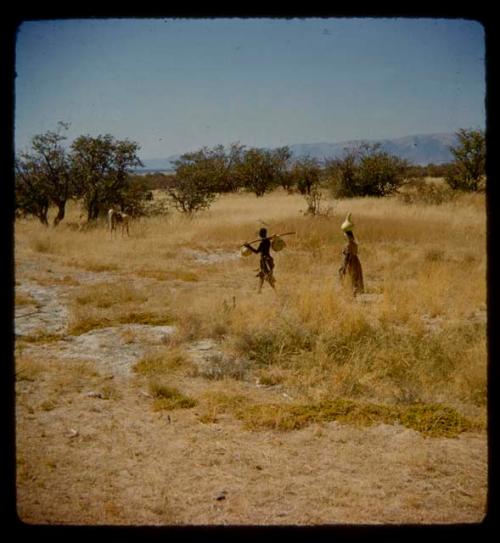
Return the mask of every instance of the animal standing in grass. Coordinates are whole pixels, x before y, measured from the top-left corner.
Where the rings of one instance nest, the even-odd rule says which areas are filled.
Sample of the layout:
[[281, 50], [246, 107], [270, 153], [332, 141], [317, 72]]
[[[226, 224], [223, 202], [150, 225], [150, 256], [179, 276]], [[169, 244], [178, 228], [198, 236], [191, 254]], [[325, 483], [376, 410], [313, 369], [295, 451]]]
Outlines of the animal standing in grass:
[[[270, 253], [271, 248], [276, 251], [279, 251], [285, 247], [285, 243], [280, 236], [285, 235], [292, 234], [293, 232], [278, 234], [268, 237], [266, 228], [261, 228], [259, 231], [260, 240], [255, 240], [251, 242], [243, 244], [242, 249], [243, 249], [242, 254], [247, 257], [252, 252], [256, 254], [260, 253], [260, 269], [257, 275], [259, 278], [259, 285], [258, 292], [261, 292], [264, 282], [267, 281], [274, 290], [276, 281], [273, 273], [274, 267], [274, 260]], [[250, 244], [259, 241], [261, 241], [257, 249], [253, 248]]]
[[126, 232], [129, 236], [129, 215], [123, 212], [110, 208], [108, 212], [108, 227], [110, 231], [111, 235], [115, 232], [119, 225], [121, 227], [122, 237]]
[[339, 270], [339, 276], [342, 283], [347, 275], [349, 276], [354, 297], [355, 296], [364, 292], [364, 284], [362, 268], [358, 255], [358, 245], [354, 238], [353, 229], [354, 225], [351, 219], [351, 213], [348, 213], [346, 219], [341, 227], [348, 242], [342, 251], [343, 259], [343, 263]]

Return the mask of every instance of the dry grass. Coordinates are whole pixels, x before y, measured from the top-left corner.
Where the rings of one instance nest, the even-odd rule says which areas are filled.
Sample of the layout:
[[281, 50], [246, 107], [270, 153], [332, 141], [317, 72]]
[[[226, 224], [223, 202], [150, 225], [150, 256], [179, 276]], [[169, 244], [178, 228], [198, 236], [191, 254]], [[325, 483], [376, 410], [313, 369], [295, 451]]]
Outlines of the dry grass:
[[[127, 323], [175, 324], [177, 331], [167, 344], [137, 359], [131, 380], [107, 379], [86, 363], [68, 363], [20, 354], [16, 362], [18, 402], [18, 481], [22, 516], [29, 521], [101, 523], [277, 523], [466, 521], [479, 518], [484, 510], [485, 458], [481, 433], [486, 425], [486, 226], [484, 195], [462, 195], [434, 206], [418, 201], [408, 204], [397, 198], [345, 200], [333, 203], [334, 217], [306, 217], [304, 198], [278, 191], [262, 198], [241, 194], [222, 196], [210, 209], [189, 220], [176, 213], [133, 222], [130, 237], [110, 239], [104, 224], [94, 230], [42, 229], [32, 220], [16, 223], [17, 284], [25, 278], [66, 289], [70, 317], [68, 333], [74, 335], [98, 328]], [[277, 289], [256, 294], [258, 258], [234, 258], [242, 242], [253, 239], [263, 223], [271, 232], [294, 231], [284, 251], [275, 254]], [[336, 283], [344, 240], [339, 226], [348, 211], [352, 211], [368, 293], [355, 299]], [[207, 353], [203, 370], [195, 365], [188, 351], [193, 341], [213, 339], [221, 353]], [[19, 342], [34, 347], [58, 339], [42, 335]], [[343, 468], [339, 471], [322, 452], [333, 448]], [[78, 435], [58, 444], [58, 436], [77, 426]], [[225, 486], [232, 498], [221, 503], [212, 500]], [[380, 461], [381, 471], [372, 474], [371, 454]], [[32, 303], [30, 296], [17, 294], [18, 306]], [[90, 271], [101, 279], [90, 284], [82, 274]], [[446, 486], [446, 468], [454, 473], [452, 487]], [[387, 439], [394, 441], [392, 463], [387, 451]], [[334, 470], [336, 484], [322, 476]], [[69, 222], [80, 212], [70, 205]], [[425, 482], [437, 473], [432, 491]], [[197, 256], [223, 255], [214, 261]], [[470, 465], [475, 477], [466, 478]], [[135, 336], [123, 340], [133, 346]]]
[[192, 363], [184, 351], [178, 348], [165, 348], [147, 354], [135, 363], [133, 368], [136, 373], [149, 377], [157, 376], [158, 377], [167, 376], [179, 370], [184, 370], [192, 368]]
[[[279, 375], [279, 382], [304, 399], [317, 401], [332, 394], [392, 403], [419, 401], [484, 406], [486, 390], [486, 350], [485, 323], [474, 318], [486, 310], [486, 269], [484, 196], [463, 195], [441, 205], [405, 204], [394, 198], [377, 200], [365, 198], [336, 202], [334, 218], [316, 218], [303, 215], [304, 199], [278, 191], [263, 198], [240, 194], [223, 196], [207, 211], [190, 220], [174, 212], [166, 218], [156, 217], [132, 225], [131, 239], [119, 238], [111, 242], [102, 228], [84, 232], [61, 230], [42, 231], [31, 222], [18, 224], [19, 255], [50, 251], [52, 260], [90, 270], [113, 270], [115, 276], [99, 284], [79, 287], [72, 294], [70, 333], [81, 333], [96, 328], [122, 323], [176, 324], [178, 344], [209, 337], [218, 340], [230, 354], [251, 359], [258, 375]], [[192, 258], [193, 252], [216, 250], [233, 255], [243, 241], [252, 238], [263, 223], [273, 232], [293, 229], [297, 235], [287, 237], [287, 249], [276, 255], [277, 292], [267, 291], [257, 297], [254, 271], [258, 263], [255, 257], [204, 264]], [[354, 300], [335, 283], [343, 240], [338, 224], [349, 209], [354, 215], [368, 295], [375, 296], [375, 301]], [[158, 281], [140, 284], [133, 277]]]
[[153, 324], [168, 324], [172, 321], [172, 317], [168, 292], [159, 288], [149, 290], [138, 288], [133, 284], [118, 282], [107, 282], [93, 285], [80, 287], [73, 293], [70, 307], [71, 313], [68, 331], [72, 334], [80, 334], [96, 328], [106, 327], [122, 323]]

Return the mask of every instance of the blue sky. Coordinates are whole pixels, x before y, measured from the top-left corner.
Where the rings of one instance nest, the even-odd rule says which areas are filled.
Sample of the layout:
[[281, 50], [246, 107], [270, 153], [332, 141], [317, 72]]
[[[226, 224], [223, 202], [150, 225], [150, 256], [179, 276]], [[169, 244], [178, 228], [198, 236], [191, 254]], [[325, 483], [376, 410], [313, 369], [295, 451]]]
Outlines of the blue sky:
[[163, 158], [170, 155], [237, 141], [244, 145], [268, 147], [298, 143], [335, 142], [357, 139], [379, 139], [429, 133], [454, 132], [460, 128], [485, 128], [485, 51], [483, 26], [473, 20], [447, 19], [361, 18], [231, 19], [98, 19], [26, 21], [19, 27], [16, 46], [15, 149], [26, 149], [34, 135], [56, 129], [58, 121], [69, 122], [68, 142], [80, 135], [110, 134], [138, 142], [141, 158]]

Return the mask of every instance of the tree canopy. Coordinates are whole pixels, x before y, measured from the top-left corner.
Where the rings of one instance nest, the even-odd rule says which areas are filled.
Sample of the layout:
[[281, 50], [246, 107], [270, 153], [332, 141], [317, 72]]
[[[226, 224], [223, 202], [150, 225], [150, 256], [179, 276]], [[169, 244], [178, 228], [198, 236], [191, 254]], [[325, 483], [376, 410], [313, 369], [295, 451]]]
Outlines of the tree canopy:
[[454, 157], [454, 161], [446, 178], [447, 182], [451, 188], [466, 191], [477, 191], [481, 188], [485, 175], [486, 151], [486, 142], [484, 130], [461, 129], [457, 132], [458, 144], [449, 148]]

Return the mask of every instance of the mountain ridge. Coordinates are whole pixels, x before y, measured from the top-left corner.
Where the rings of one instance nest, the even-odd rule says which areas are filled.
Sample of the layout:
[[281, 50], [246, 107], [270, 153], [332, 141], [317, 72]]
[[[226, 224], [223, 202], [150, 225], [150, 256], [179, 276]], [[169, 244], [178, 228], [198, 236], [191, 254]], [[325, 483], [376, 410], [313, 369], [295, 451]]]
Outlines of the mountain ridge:
[[[417, 165], [424, 166], [431, 163], [436, 164], [441, 164], [453, 161], [453, 156], [449, 148], [457, 143], [457, 137], [455, 133], [430, 133], [405, 136], [396, 138], [376, 139], [360, 139], [337, 142], [323, 142], [288, 144], [294, 159], [307, 156], [320, 160], [341, 158], [346, 148], [352, 148], [364, 143], [381, 145], [381, 150]], [[177, 154], [162, 158], [155, 158], [143, 159], [144, 167], [138, 170], [169, 171], [174, 169], [173, 161], [180, 158], [183, 154]], [[265, 149], [272, 149], [270, 146]]]

